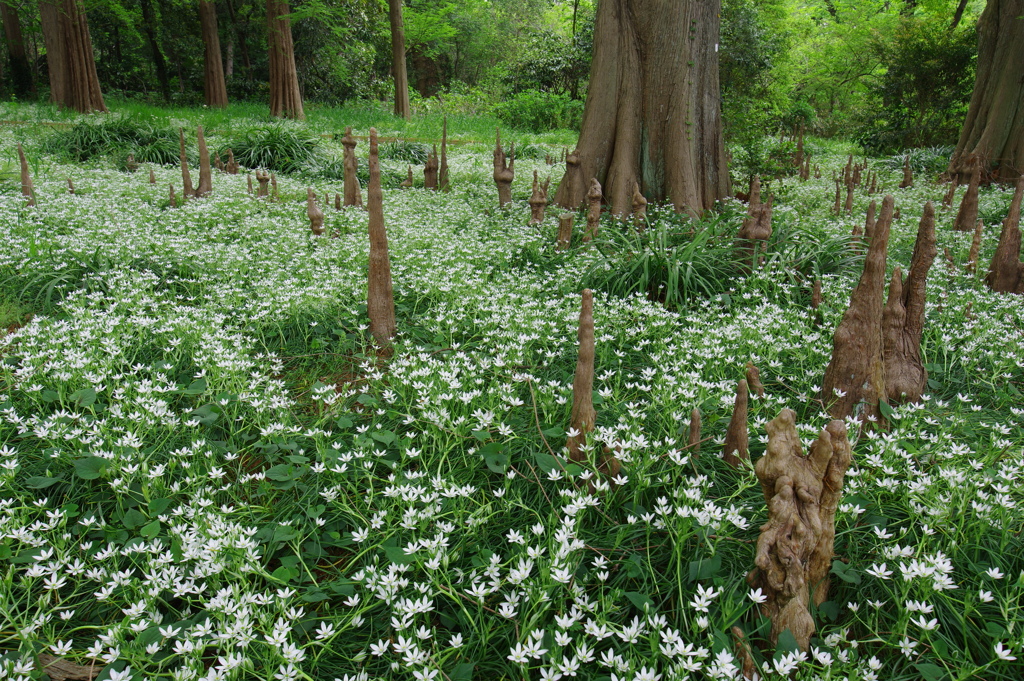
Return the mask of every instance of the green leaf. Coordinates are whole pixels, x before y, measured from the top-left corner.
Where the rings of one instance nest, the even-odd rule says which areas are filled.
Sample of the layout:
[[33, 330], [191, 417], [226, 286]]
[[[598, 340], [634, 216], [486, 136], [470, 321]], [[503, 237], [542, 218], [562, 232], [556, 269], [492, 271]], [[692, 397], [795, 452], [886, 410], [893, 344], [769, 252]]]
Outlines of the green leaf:
[[[126, 661], [120, 659], [104, 666], [100, 674], [96, 677], [95, 681], [108, 681], [114, 672], [121, 672], [128, 666]], [[125, 681], [134, 678], [134, 673], [130, 676], [125, 678]]]
[[879, 400], [878, 406], [881, 413], [883, 417], [887, 419], [891, 419], [895, 411], [888, 403], [883, 400]]
[[625, 597], [631, 601], [635, 607], [642, 611], [643, 611], [648, 607], [653, 607], [653, 601], [647, 595], [636, 592], [625, 592]]
[[60, 397], [58, 393], [50, 389], [46, 389], [41, 392], [40, 397], [44, 402], [51, 403], [59, 400]]
[[475, 663], [460, 663], [451, 671], [450, 676], [451, 681], [472, 681], [475, 667]]
[[143, 526], [140, 530], [140, 535], [148, 539], [156, 536], [159, 532], [161, 528], [161, 524], [157, 519]]
[[158, 498], [150, 501], [149, 506], [149, 512], [151, 516], [156, 516], [161, 514], [169, 507], [172, 502], [170, 499], [164, 498]]
[[475, 438], [481, 442], [486, 442], [491, 437], [489, 432], [480, 430], [475, 430], [471, 432]]
[[192, 382], [184, 392], [187, 395], [196, 395], [201, 394], [207, 390], [207, 382], [205, 378], [201, 378]]
[[313, 603], [327, 600], [331, 597], [318, 589], [313, 588], [304, 593], [301, 598], [303, 601]]
[[109, 460], [99, 457], [92, 456], [75, 460], [74, 465], [77, 476], [82, 479], [91, 480], [99, 478], [106, 470], [109, 464]]
[[479, 449], [479, 451], [488, 469], [494, 473], [499, 474], [503, 474], [507, 471], [509, 464], [509, 458], [502, 443], [490, 443]]
[[61, 481], [63, 475], [59, 475], [54, 477], [48, 477], [34, 476], [27, 479], [24, 483], [25, 486], [30, 489], [45, 489]]
[[70, 395], [69, 399], [79, 407], [87, 407], [95, 403], [97, 395], [95, 390], [91, 387], [75, 391]]
[[534, 458], [539, 468], [546, 474], [552, 471], [557, 471], [561, 472], [564, 470], [564, 466], [559, 459], [546, 452], [538, 451], [534, 451]]
[[550, 438], [559, 438], [565, 436], [565, 431], [561, 428], [556, 426], [542, 430], [543, 436]]
[[125, 527], [129, 529], [133, 529], [141, 525], [146, 521], [146, 517], [136, 509], [132, 508], [125, 512], [122, 521]]
[[689, 562], [689, 581], [694, 581], [710, 579], [720, 571], [722, 566], [722, 559], [719, 554], [711, 558]]
[[840, 609], [838, 603], [831, 601], [826, 601], [817, 607], [819, 613], [830, 621], [836, 621], [839, 615]]
[[800, 648], [792, 632], [787, 628], [782, 631], [779, 635], [774, 656], [776, 660], [792, 652], [798, 652]]
[[914, 665], [925, 681], [942, 681], [946, 676], [945, 670], [933, 664], [924, 663]]
[[393, 546], [384, 545], [383, 547], [388, 559], [391, 563], [405, 565], [409, 564], [413, 561], [412, 556], [405, 553], [403, 549], [397, 546], [391, 545]]
[[839, 560], [834, 560], [830, 572], [846, 582], [854, 584], [860, 584], [862, 580], [861, 576], [855, 569]]
[[340, 416], [335, 422], [338, 428], [344, 430], [352, 428], [354, 424], [352, 420], [345, 416]]
[[380, 429], [382, 430], [375, 430], [369, 434], [372, 438], [386, 445], [390, 445], [394, 443], [396, 439], [396, 435], [392, 431]]
[[211, 425], [217, 421], [223, 413], [223, 409], [218, 405], [213, 403], [200, 406], [189, 414], [202, 425]]
[[267, 470], [265, 474], [268, 479], [279, 481], [289, 481], [297, 479], [305, 472], [307, 466], [298, 466], [291, 464], [278, 464]]
[[271, 577], [279, 581], [286, 582], [290, 581], [293, 575], [293, 570], [284, 566], [280, 566], [271, 574]]

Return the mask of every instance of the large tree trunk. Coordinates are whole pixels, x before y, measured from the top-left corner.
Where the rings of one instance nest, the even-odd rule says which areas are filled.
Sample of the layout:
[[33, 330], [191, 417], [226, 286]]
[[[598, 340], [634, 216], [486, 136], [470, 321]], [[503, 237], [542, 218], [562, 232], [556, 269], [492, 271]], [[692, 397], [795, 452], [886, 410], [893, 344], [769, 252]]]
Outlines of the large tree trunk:
[[140, 0], [143, 19], [143, 26], [151, 52], [157, 78], [161, 91], [161, 95], [166, 103], [170, 103], [170, 84], [166, 61], [161, 51], [157, 40], [156, 21], [152, 7], [151, 0]]
[[283, 0], [267, 0], [267, 9], [269, 60], [270, 110], [271, 116], [283, 116], [295, 119], [304, 119], [304, 115], [294, 56], [294, 51], [290, 20], [282, 15], [290, 14], [288, 3]]
[[204, 82], [205, 102], [208, 107], [226, 107], [228, 103], [225, 76], [221, 56], [215, 3], [205, 0], [199, 0], [199, 11], [202, 36], [205, 48], [204, 67]]
[[598, 6], [594, 37], [595, 48], [578, 149], [584, 183], [562, 183], [554, 200], [561, 205], [575, 207], [583, 203], [586, 181], [596, 177], [605, 188], [605, 196], [616, 214], [629, 213], [634, 181], [648, 200], [670, 200], [677, 210], [700, 214], [730, 192], [721, 122], [717, 45], [719, 38], [720, 0], [602, 0]]
[[1024, 39], [1024, 0], [989, 0], [979, 20], [978, 29], [979, 46], [975, 87], [960, 138], [947, 172], [951, 175], [957, 174], [964, 182], [970, 173], [969, 161], [972, 154], [977, 154], [986, 170], [991, 169], [991, 178], [1000, 181], [1015, 181], [1024, 171]]
[[60, 10], [54, 2], [39, 2], [41, 21], [41, 26], [47, 57], [50, 88], [50, 102], [57, 104], [63, 103], [66, 97], [67, 83], [65, 44], [62, 35]]
[[63, 0], [60, 21], [65, 48], [66, 87], [63, 100], [58, 103], [84, 113], [95, 111], [107, 112], [100, 87], [87, 20], [82, 0]]
[[394, 115], [409, 119], [411, 114], [405, 47], [404, 27], [402, 13], [402, 0], [388, 0], [392, 50], [392, 69], [395, 86], [395, 94]]
[[0, 0], [0, 18], [2, 22], [7, 45], [14, 94], [20, 98], [26, 98], [34, 92], [34, 86], [31, 71], [25, 49], [17, 8], [9, 5], [5, 0]]

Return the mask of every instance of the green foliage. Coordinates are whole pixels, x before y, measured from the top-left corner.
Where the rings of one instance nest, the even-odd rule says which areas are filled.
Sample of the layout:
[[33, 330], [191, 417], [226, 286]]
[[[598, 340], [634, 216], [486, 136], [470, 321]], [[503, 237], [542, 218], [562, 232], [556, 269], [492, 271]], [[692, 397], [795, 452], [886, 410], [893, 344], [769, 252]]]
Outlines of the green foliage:
[[893, 155], [882, 160], [884, 166], [894, 171], [898, 171], [903, 168], [906, 158], [910, 158], [910, 165], [914, 173], [920, 173], [933, 176], [943, 172], [947, 169], [950, 159], [955, 149], [953, 146], [934, 146], [912, 149]]
[[503, 123], [517, 129], [535, 132], [559, 129], [578, 129], [582, 121], [583, 102], [571, 99], [568, 95], [532, 90], [526, 90], [516, 94], [495, 105], [494, 113]]
[[431, 151], [431, 146], [426, 144], [407, 140], [393, 140], [395, 141], [384, 143], [379, 146], [379, 158], [388, 160], [399, 161], [420, 165], [425, 164], [427, 158]]
[[177, 131], [157, 127], [152, 119], [130, 116], [121, 118], [105, 117], [95, 120], [84, 120], [65, 130], [55, 133], [44, 141], [43, 150], [66, 159], [78, 162], [85, 162], [104, 155], [117, 156], [122, 163], [129, 153], [140, 163], [174, 164], [179, 162], [179, 136]]
[[753, 123], [735, 130], [735, 145], [733, 149], [733, 161], [729, 170], [740, 177], [748, 179], [756, 174], [764, 178], [777, 178], [795, 174], [798, 170], [792, 163], [796, 150], [796, 143], [790, 140], [781, 139], [763, 134], [763, 128]]
[[306, 129], [281, 123], [273, 123], [250, 128], [244, 131], [228, 145], [232, 148], [237, 162], [247, 168], [264, 168], [284, 172], [295, 172], [312, 163], [317, 157], [321, 140]]
[[662, 302], [668, 309], [677, 309], [696, 299], [710, 299], [727, 291], [739, 269], [738, 252], [734, 245], [735, 227], [727, 212], [712, 215], [709, 219], [698, 222], [685, 219], [668, 210], [650, 211], [650, 227], [639, 231], [623, 224], [602, 225], [599, 238], [593, 242], [601, 257], [585, 276], [585, 285], [618, 296], [645, 295], [648, 299]]
[[974, 82], [974, 69], [977, 51], [977, 37], [974, 25], [964, 22], [955, 30], [949, 31], [947, 17], [924, 18], [901, 17], [893, 36], [888, 39], [876, 38], [872, 47], [885, 71], [877, 83], [872, 85], [873, 94], [880, 100], [880, 106], [873, 110], [858, 138], [865, 147], [875, 152], [890, 152], [905, 147], [955, 143], [966, 114]]

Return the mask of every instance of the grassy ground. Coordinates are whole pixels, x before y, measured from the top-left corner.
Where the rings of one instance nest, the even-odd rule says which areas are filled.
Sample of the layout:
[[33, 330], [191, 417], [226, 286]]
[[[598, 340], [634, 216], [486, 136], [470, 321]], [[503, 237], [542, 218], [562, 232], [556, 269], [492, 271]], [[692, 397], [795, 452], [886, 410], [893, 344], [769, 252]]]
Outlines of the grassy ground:
[[[745, 211], [733, 201], [698, 224], [652, 206], [646, 237], [606, 215], [598, 244], [555, 251], [556, 210], [540, 225], [528, 224], [531, 171], [559, 180], [560, 169], [546, 164], [572, 137], [508, 134], [529, 150], [516, 164], [513, 205], [499, 210], [491, 176], [492, 119], [449, 119], [452, 148], [452, 193], [398, 189], [417, 147], [396, 145], [382, 163], [399, 332], [392, 358], [380, 359], [366, 335], [366, 213], [326, 209], [329, 238], [311, 238], [305, 213], [306, 187], [321, 196], [341, 191], [336, 140], [320, 137], [344, 127], [433, 140], [440, 132], [439, 116], [400, 121], [381, 111], [310, 109], [308, 124], [271, 125], [292, 171], [279, 171], [280, 201], [254, 200], [244, 177], [215, 173], [213, 196], [171, 209], [166, 187], [180, 184], [179, 169], [152, 163], [125, 173], [126, 140], [105, 129], [89, 158], [75, 162], [66, 136], [79, 119], [47, 109], [3, 104], [0, 120], [26, 122], [0, 128], [4, 175], [0, 180], [0, 322], [16, 327], [0, 341], [0, 641], [5, 673], [27, 675], [34, 652], [104, 665], [106, 678], [415, 679], [727, 679], [738, 674], [732, 626], [744, 631], [765, 679], [1019, 679], [1022, 675], [1022, 490], [1024, 315], [1019, 298], [992, 294], [963, 268], [971, 237], [951, 230], [954, 211], [939, 211], [939, 245], [955, 262], [932, 267], [923, 351], [932, 392], [921, 404], [896, 407], [888, 433], [852, 431], [856, 453], [839, 510], [830, 599], [813, 611], [818, 631], [808, 654], [768, 644], [768, 625], [745, 581], [766, 509], [752, 470], [732, 470], [719, 456], [735, 388], [749, 360], [759, 365], [767, 393], [749, 408], [752, 459], [766, 448], [766, 422], [793, 408], [806, 445], [829, 420], [816, 398], [836, 328], [861, 263], [849, 234], [873, 197], [858, 191], [852, 216], [832, 216], [831, 172], [845, 164], [847, 148], [812, 140], [822, 179], [775, 182], [775, 231], [764, 268], [744, 276], [736, 266], [731, 241]], [[616, 480], [565, 459], [580, 289], [595, 288], [597, 428], [590, 447], [615, 450], [624, 467]], [[263, 108], [222, 112], [114, 107], [155, 132], [202, 123], [215, 150], [268, 127]], [[914, 189], [894, 191], [899, 175], [885, 158], [870, 160], [902, 211], [891, 236], [889, 265], [907, 267], [923, 203], [940, 200], [945, 188], [920, 175]], [[981, 198], [986, 263], [1011, 194], [992, 187]], [[37, 207], [24, 207], [11, 148], [23, 140], [35, 179]], [[685, 450], [690, 410], [702, 411], [705, 441], [699, 453]], [[808, 308], [812, 279], [823, 280], [823, 307]]]

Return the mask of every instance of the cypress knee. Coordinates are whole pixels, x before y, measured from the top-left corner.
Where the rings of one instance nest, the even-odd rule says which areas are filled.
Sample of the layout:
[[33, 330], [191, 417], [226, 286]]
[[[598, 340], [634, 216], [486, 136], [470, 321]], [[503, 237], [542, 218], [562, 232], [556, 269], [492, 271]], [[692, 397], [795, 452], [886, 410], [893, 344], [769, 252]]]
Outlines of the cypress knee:
[[369, 237], [370, 241], [368, 287], [368, 314], [370, 321], [370, 332], [377, 344], [382, 347], [387, 347], [396, 333], [396, 324], [392, 282], [388, 248], [388, 243], [383, 214], [383, 200], [378, 153], [377, 132], [375, 128], [370, 128], [369, 170], [370, 177], [368, 186], [367, 203], [369, 215]]

